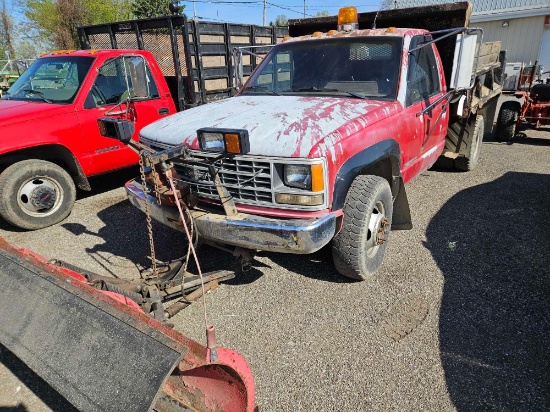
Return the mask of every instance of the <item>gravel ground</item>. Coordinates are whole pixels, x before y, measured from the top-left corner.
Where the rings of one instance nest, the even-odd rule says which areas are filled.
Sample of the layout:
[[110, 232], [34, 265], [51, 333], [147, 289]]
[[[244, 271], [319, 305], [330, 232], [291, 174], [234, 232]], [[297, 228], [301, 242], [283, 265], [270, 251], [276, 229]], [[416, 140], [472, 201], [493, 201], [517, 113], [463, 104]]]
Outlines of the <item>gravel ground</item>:
[[[474, 411], [485, 410], [506, 411], [549, 410], [550, 366], [547, 337], [550, 333], [548, 297], [550, 293], [550, 189], [550, 132], [526, 131], [527, 137], [518, 139], [511, 145], [485, 141], [479, 167], [472, 173], [454, 173], [436, 169], [425, 172], [407, 187], [415, 229], [392, 233], [383, 267], [374, 281], [352, 282], [335, 274], [328, 249], [307, 257], [261, 253], [254, 268], [206, 296], [210, 320], [217, 328], [218, 344], [229, 346], [245, 356], [255, 376], [257, 399], [262, 411], [340, 411], [387, 410]], [[148, 245], [144, 218], [127, 202], [121, 185], [134, 171], [121, 175], [110, 175], [91, 183], [100, 189], [79, 199], [71, 216], [59, 225], [35, 232], [19, 232], [0, 222], [0, 235], [13, 245], [28, 248], [46, 256], [58, 258], [103, 274], [137, 278], [140, 268], [147, 266]], [[71, 406], [0, 345], [0, 411], [71, 411]], [[195, 304], [175, 317], [176, 329], [204, 343], [204, 328], [201, 305]], [[176, 258], [184, 253], [180, 234], [155, 226], [158, 258]], [[232, 257], [206, 246], [199, 250], [205, 271], [232, 265]]]

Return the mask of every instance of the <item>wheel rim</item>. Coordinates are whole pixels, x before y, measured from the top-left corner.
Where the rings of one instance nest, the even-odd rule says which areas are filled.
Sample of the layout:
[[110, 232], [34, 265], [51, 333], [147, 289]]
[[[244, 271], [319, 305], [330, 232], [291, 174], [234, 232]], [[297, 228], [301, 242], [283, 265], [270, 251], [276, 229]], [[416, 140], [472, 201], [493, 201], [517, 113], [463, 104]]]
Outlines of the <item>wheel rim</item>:
[[62, 202], [62, 191], [58, 182], [48, 177], [33, 177], [23, 183], [17, 193], [17, 201], [20, 208], [23, 212], [30, 216], [37, 217], [43, 217], [52, 214], [59, 209]]
[[367, 256], [371, 258], [375, 255], [382, 244], [387, 240], [387, 236], [389, 232], [389, 222], [385, 214], [385, 209], [384, 205], [381, 201], [377, 201], [374, 206], [369, 219], [367, 235], [366, 248]]

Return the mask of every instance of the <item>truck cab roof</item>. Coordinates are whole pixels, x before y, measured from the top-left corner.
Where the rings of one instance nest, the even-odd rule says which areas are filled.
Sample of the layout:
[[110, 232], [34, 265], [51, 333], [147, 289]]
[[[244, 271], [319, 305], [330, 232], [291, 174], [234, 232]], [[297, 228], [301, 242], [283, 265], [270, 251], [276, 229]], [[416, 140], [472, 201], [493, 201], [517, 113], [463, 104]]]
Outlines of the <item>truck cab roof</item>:
[[289, 42], [300, 41], [340, 38], [376, 36], [407, 37], [427, 33], [429, 31], [422, 29], [402, 28], [388, 27], [390, 28], [368, 29], [363, 29], [348, 31], [340, 31], [332, 30], [324, 33], [320, 32], [316, 32], [312, 34], [295, 37], [285, 38], [285, 42]]
[[150, 54], [150, 52], [144, 50], [126, 49], [91, 49], [87, 50], [56, 50], [46, 54], [41, 55], [41, 57], [71, 56], [76, 56], [113, 57], [117, 57], [124, 54]]

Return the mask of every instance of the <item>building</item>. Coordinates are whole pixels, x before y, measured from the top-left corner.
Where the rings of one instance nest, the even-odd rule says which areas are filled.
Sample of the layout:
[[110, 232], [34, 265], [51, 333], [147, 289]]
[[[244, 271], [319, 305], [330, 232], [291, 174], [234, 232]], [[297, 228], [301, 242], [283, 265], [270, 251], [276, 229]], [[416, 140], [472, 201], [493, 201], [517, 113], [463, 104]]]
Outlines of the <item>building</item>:
[[[502, 49], [507, 51], [506, 58], [508, 62], [520, 62], [526, 65], [532, 64], [536, 61], [543, 65], [546, 71], [550, 70], [550, 0], [469, 0], [473, 5], [473, 11], [470, 23], [470, 27], [481, 27], [484, 31], [484, 41], [502, 41]], [[449, 2], [444, 0], [393, 0], [394, 8], [403, 8], [439, 4]]]

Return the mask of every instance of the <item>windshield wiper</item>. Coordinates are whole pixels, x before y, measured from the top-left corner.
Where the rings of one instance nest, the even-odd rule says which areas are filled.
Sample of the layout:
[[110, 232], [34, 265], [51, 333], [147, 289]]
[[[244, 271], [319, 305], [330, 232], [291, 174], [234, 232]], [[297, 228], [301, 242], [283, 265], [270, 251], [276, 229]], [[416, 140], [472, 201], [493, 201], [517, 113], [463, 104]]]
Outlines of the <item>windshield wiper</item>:
[[311, 87], [309, 88], [292, 89], [288, 91], [295, 92], [337, 92], [346, 94], [350, 96], [362, 99], [368, 98], [364, 95], [359, 94], [352, 92], [334, 88], [323, 88]]
[[43, 93], [39, 91], [31, 89], [24, 89], [20, 91], [28, 93], [33, 93], [37, 95], [41, 98], [46, 102], [48, 103], [52, 103], [53, 102], [45, 97], [44, 97]]
[[265, 91], [272, 95], [281, 96], [281, 94], [271, 89], [270, 89], [266, 86], [261, 86], [255, 85], [257, 86], [251, 86], [246, 88], [244, 91], [252, 90]]

